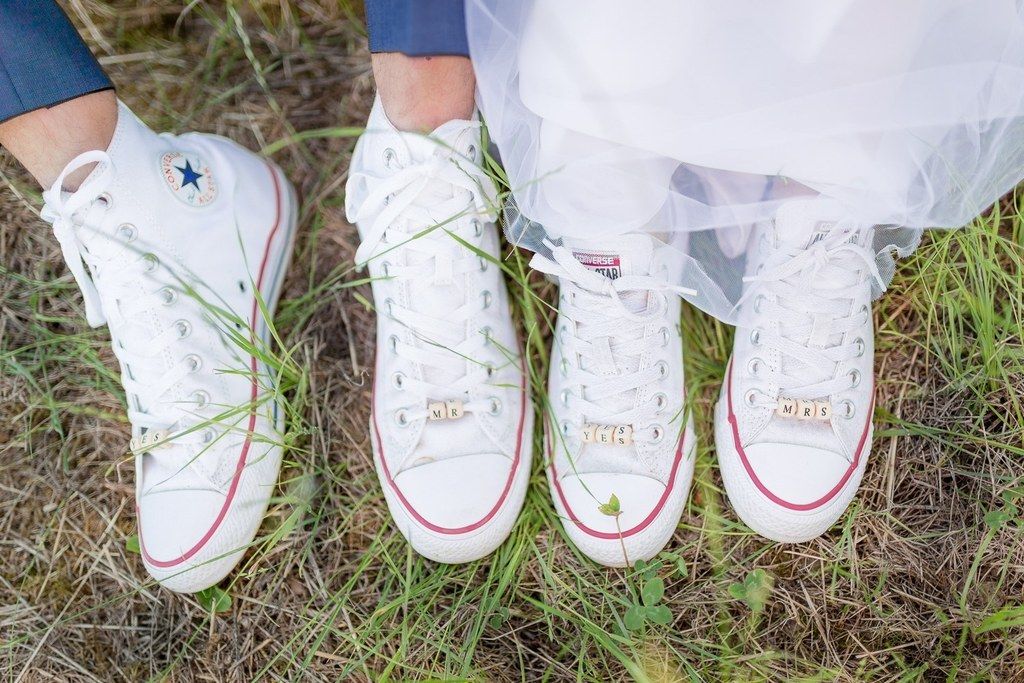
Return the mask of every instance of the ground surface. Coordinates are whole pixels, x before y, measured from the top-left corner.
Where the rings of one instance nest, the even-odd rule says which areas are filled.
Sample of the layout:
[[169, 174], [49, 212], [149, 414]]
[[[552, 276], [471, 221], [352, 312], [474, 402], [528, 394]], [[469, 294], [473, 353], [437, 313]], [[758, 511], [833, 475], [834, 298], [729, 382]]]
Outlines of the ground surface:
[[[39, 194], [12, 158], [0, 159], [0, 680], [188, 681], [441, 679], [538, 680], [763, 680], [1021, 680], [1024, 676], [1024, 544], [1017, 496], [1024, 493], [1024, 345], [1024, 217], [1013, 197], [967, 232], [931, 234], [900, 270], [889, 294], [876, 305], [878, 394], [874, 451], [861, 492], [840, 524], [819, 541], [786, 547], [763, 541], [738, 522], [724, 499], [714, 459], [710, 415], [730, 346], [730, 331], [689, 308], [686, 312], [688, 378], [696, 389], [697, 426], [701, 442], [694, 493], [675, 537], [658, 569], [672, 623], [629, 632], [622, 621], [646, 577], [599, 568], [580, 557], [563, 539], [537, 462], [527, 505], [512, 537], [492, 558], [464, 567], [441, 567], [414, 557], [390, 523], [374, 473], [366, 430], [373, 342], [372, 312], [362, 303], [369, 289], [349, 286], [356, 233], [343, 219], [342, 193], [353, 130], [364, 122], [373, 91], [359, 13], [333, 0], [279, 0], [249, 3], [69, 0], [65, 5], [111, 72], [124, 99], [156, 129], [214, 131], [267, 151], [285, 167], [305, 197], [301, 235], [277, 322], [292, 352], [288, 462], [261, 543], [223, 587], [231, 606], [215, 616], [195, 598], [174, 595], [149, 583], [132, 543], [132, 477], [120, 389], [104, 331], [86, 327], [77, 291], [48, 229], [38, 220]], [[533, 278], [533, 289], [550, 297], [550, 288]], [[525, 302], [520, 277], [511, 288]], [[532, 350], [540, 363], [542, 338]]]

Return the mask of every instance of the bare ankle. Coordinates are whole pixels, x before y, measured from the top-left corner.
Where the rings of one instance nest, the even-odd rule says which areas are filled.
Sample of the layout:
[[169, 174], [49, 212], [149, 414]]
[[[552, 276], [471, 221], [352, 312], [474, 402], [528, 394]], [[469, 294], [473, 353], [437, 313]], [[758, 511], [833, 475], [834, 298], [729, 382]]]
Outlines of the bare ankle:
[[470, 59], [457, 56], [411, 57], [398, 53], [377, 53], [372, 56], [373, 69], [379, 95], [384, 109], [392, 124], [400, 130], [410, 132], [430, 132], [447, 121], [468, 119], [472, 117], [475, 107], [475, 78]]

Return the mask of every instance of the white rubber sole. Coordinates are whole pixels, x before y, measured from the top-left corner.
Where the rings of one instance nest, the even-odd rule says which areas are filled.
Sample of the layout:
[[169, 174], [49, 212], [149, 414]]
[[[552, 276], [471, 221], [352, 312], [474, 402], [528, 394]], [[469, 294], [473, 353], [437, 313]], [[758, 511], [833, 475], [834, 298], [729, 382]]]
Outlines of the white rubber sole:
[[[598, 536], [584, 528], [574, 520], [564, 504], [555, 483], [550, 461], [546, 470], [550, 493], [563, 528], [572, 543], [585, 555], [596, 563], [609, 567], [622, 567], [634, 565], [637, 560], [650, 560], [663, 550], [674, 534], [689, 496], [695, 463], [696, 440], [691, 417], [688, 421], [681, 448], [682, 456], [671, 491], [657, 515], [639, 531], [621, 530], [622, 534], [608, 539], [605, 534]], [[593, 499], [578, 501], [582, 505], [598, 505]]]
[[[458, 564], [470, 562], [486, 556], [496, 550], [509, 535], [520, 513], [528, 486], [532, 464], [533, 425], [534, 421], [532, 405], [527, 400], [522, 431], [522, 439], [519, 462], [508, 493], [503, 503], [494, 516], [477, 528], [465, 533], [442, 533], [426, 527], [410, 513], [403, 502], [394, 491], [383, 470], [377, 440], [372, 438], [374, 463], [389, 511], [396, 526], [417, 553], [436, 562], [448, 564]], [[374, 434], [373, 415], [371, 415], [369, 429]], [[477, 520], [467, 520], [467, 524], [472, 524]]]
[[867, 463], [873, 431], [873, 424], [869, 428], [867, 439], [867, 448], [857, 467], [844, 486], [830, 501], [812, 510], [795, 510], [787, 508], [769, 499], [757, 486], [748, 474], [737, 451], [728, 417], [728, 410], [723, 396], [715, 406], [715, 436], [719, 468], [729, 501], [740, 519], [759, 535], [774, 541], [785, 543], [802, 543], [818, 537], [834, 525], [844, 513], [857, 492]]

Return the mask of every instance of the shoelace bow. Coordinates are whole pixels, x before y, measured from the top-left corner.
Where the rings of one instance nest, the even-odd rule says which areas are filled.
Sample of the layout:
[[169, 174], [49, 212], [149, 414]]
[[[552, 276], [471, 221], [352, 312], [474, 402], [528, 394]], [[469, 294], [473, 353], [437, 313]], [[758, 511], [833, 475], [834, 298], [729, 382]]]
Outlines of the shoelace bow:
[[[579, 396], [571, 392], [552, 400], [561, 400], [581, 424], [585, 422], [633, 425], [633, 440], [656, 442], [663, 436], [656, 433], [654, 415], [659, 406], [652, 403], [621, 409], [624, 400], [633, 403], [629, 394], [664, 377], [668, 368], [659, 364], [636, 371], [622, 370], [635, 362], [639, 366], [639, 357], [658, 343], [664, 343], [664, 337], [644, 336], [644, 327], [663, 316], [670, 295], [696, 295], [694, 290], [674, 285], [659, 277], [644, 275], [628, 275], [612, 280], [588, 269], [577, 260], [569, 249], [546, 242], [552, 258], [535, 253], [530, 263], [531, 268], [560, 278], [567, 292], [560, 312], [577, 324], [571, 347], [580, 357], [581, 363], [567, 367], [568, 383], [582, 388]], [[625, 294], [642, 292], [657, 294], [654, 305], [650, 304], [641, 312], [633, 311], [622, 299]]]
[[[778, 369], [771, 378], [781, 394], [789, 398], [813, 399], [850, 388], [849, 380], [846, 376], [833, 377], [836, 364], [850, 360], [864, 350], [856, 340], [832, 346], [829, 338], [859, 329], [870, 319], [870, 308], [866, 306], [850, 312], [869, 276], [884, 291], [885, 285], [871, 250], [852, 241], [853, 231], [837, 229], [809, 247], [775, 247], [760, 272], [743, 278], [743, 282], [754, 284], [740, 301], [755, 295], [757, 319], [779, 321], [780, 332], [773, 332], [761, 327], [755, 328], [757, 346], [780, 352], [780, 356], [797, 362], [799, 370], [796, 374]], [[775, 401], [761, 393], [754, 402], [763, 407], [775, 407]], [[834, 282], [837, 273], [846, 278], [834, 287], [824, 287], [823, 283]]]
[[[456, 241], [451, 234], [469, 243], [480, 236], [481, 219], [494, 220], [497, 197], [493, 182], [479, 166], [469, 160], [435, 156], [423, 162], [413, 163], [385, 177], [366, 178], [373, 187], [356, 210], [354, 222], [371, 221], [354, 258], [360, 267], [372, 259], [380, 259], [384, 276], [425, 286], [453, 284], [458, 278], [486, 267], [486, 262]], [[471, 362], [490, 341], [486, 331], [466, 333], [467, 324], [491, 304], [492, 293], [484, 292], [478, 297], [468, 296], [463, 304], [439, 317], [404, 307], [392, 299], [383, 302], [385, 310], [380, 311], [411, 331], [423, 345], [409, 344], [395, 337], [388, 341], [392, 352], [426, 370], [435, 369], [454, 380], [441, 384], [403, 375], [393, 380], [416, 398], [415, 405], [400, 412], [399, 421], [425, 419], [430, 414], [425, 404], [431, 400], [446, 400], [467, 394], [493, 373], [493, 368]], [[495, 412], [495, 399], [467, 401], [462, 409], [469, 412]], [[404, 257], [405, 265], [394, 265]]]
[[[94, 327], [108, 324], [115, 355], [124, 367], [132, 372], [122, 372], [122, 382], [128, 398], [128, 419], [134, 426], [149, 430], [166, 431], [182, 418], [183, 409], [172, 402], [161, 399], [165, 393], [197, 368], [200, 361], [197, 357], [186, 356], [166, 370], [162, 358], [163, 354], [182, 334], [173, 323], [153, 337], [147, 314], [160, 311], [173, 282], [160, 282], [161, 270], [154, 259], [131, 249], [124, 241], [119, 242], [114, 255], [103, 258], [89, 251], [87, 237], [96, 240], [118, 240], [116, 236], [104, 233], [102, 224], [110, 205], [104, 195], [115, 176], [110, 156], [100, 150], [80, 154], [68, 164], [52, 187], [43, 193], [44, 203], [42, 218], [51, 223], [66, 263], [82, 293], [88, 322]], [[69, 193], [61, 189], [67, 175], [94, 162], [98, 168], [77, 191]], [[203, 438], [193, 433], [174, 439], [203, 442]], [[125, 254], [133, 255], [126, 267], [120, 261]]]

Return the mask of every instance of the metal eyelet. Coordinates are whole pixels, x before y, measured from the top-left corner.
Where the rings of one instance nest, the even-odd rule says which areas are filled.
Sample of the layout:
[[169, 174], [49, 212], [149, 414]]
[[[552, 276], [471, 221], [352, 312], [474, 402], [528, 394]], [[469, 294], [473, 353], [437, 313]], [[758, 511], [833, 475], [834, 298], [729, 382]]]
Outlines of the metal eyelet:
[[746, 392], [744, 396], [744, 401], [748, 407], [755, 407], [757, 395], [760, 393], [762, 393], [755, 389], [751, 389]]
[[399, 371], [400, 372], [395, 372], [392, 376], [392, 383], [395, 388], [401, 391], [404, 387], [405, 374]]
[[188, 321], [184, 320], [179, 320], [174, 323], [174, 325], [177, 330], [178, 334], [178, 338], [181, 339], [188, 337], [192, 330], [192, 327]]
[[493, 416], [497, 416], [501, 412], [502, 408], [502, 404], [500, 400], [496, 397], [490, 397], [490, 404], [488, 413]]
[[394, 319], [393, 310], [394, 304], [394, 300], [390, 297], [385, 299], [384, 304], [387, 312], [387, 316], [391, 319]]
[[761, 313], [763, 304], [767, 301], [766, 297], [763, 295], [758, 295], [755, 299], [753, 309], [755, 313]]
[[849, 378], [850, 376], [851, 384], [850, 388], [856, 388], [860, 384], [861, 378], [861, 374], [858, 370], [854, 369], [848, 373]]
[[660, 378], [664, 379], [668, 376], [669, 372], [668, 364], [664, 361], [658, 361], [654, 367], [658, 370]]
[[747, 365], [747, 370], [749, 375], [753, 377], [757, 377], [760, 369], [764, 362], [761, 358], [755, 357], [751, 358]]
[[570, 399], [572, 395], [568, 389], [564, 389], [560, 394], [560, 399], [564, 407], [568, 407]]
[[202, 367], [202, 359], [198, 355], [194, 354], [188, 354], [184, 359], [188, 365], [190, 374], [196, 372]]
[[488, 265], [489, 265], [487, 261], [483, 256], [478, 257], [479, 264], [479, 268], [480, 272], [484, 272], [488, 269]]
[[474, 237], [481, 237], [483, 234], [483, 226], [482, 222], [478, 219], [475, 218], [471, 220], [471, 224], [474, 230]]
[[652, 436], [651, 443], [656, 444], [661, 443], [664, 439], [666, 430], [661, 424], [656, 424], [651, 426], [652, 432]]
[[481, 295], [483, 300], [483, 308], [485, 309], [489, 308], [492, 302], [492, 293], [488, 290], [484, 290]]
[[871, 320], [871, 308], [867, 305], [863, 305], [859, 312], [865, 316], [866, 320]]
[[117, 230], [118, 235], [126, 242], [133, 242], [137, 237], [137, 230], [135, 226], [129, 223], [124, 223], [119, 226]]
[[485, 341], [485, 345], [490, 345], [493, 341], [493, 336], [492, 338], [493, 331], [490, 326], [486, 326], [481, 328], [480, 332], [483, 336]]
[[656, 412], [660, 413], [667, 407], [668, 399], [666, 394], [663, 393], [659, 393], [652, 396]]
[[165, 287], [158, 291], [164, 305], [170, 305], [176, 302], [178, 297], [177, 291], [170, 287]]
[[470, 144], [467, 149], [467, 156], [471, 158], [475, 158], [477, 152], [477, 148], [474, 144]]
[[563, 377], [567, 377], [569, 373], [569, 364], [568, 360], [564, 357], [562, 357], [559, 364], [560, 373]]
[[397, 155], [396, 151], [392, 148], [388, 147], [383, 152], [383, 162], [386, 168], [391, 169], [395, 161], [397, 161]]
[[669, 333], [669, 329], [666, 327], [662, 327], [659, 331], [662, 338], [662, 342], [661, 345], [663, 348], [668, 346], [670, 340]]
[[143, 260], [147, 263], [146, 264], [144, 269], [147, 273], [155, 271], [159, 264], [159, 261], [155, 255], [151, 253], [148, 253], [143, 256]]
[[562, 421], [560, 425], [560, 430], [563, 437], [568, 437], [571, 433], [571, 424], [567, 421]]
[[752, 345], [757, 346], [760, 344], [761, 330], [760, 328], [754, 328], [751, 332], [749, 339]]
[[205, 408], [210, 403], [210, 397], [208, 393], [201, 390], [199, 390], [192, 393], [192, 397], [197, 409]]
[[851, 419], [855, 416], [856, 408], [852, 401], [845, 399], [835, 404], [835, 407], [840, 409], [835, 411], [838, 416], [845, 419]]
[[209, 444], [213, 442], [216, 437], [215, 429], [209, 428], [202, 431], [201, 439], [203, 444]]
[[390, 335], [388, 339], [389, 348], [393, 354], [397, 353], [397, 346], [399, 342], [399, 338], [395, 335]]
[[390, 278], [391, 274], [390, 272], [391, 266], [390, 262], [384, 260], [381, 264], [382, 275], [386, 278]]
[[496, 371], [496, 369], [493, 365], [488, 363], [489, 364], [485, 364], [486, 374], [488, 379], [492, 379]]
[[408, 426], [410, 423], [406, 409], [399, 409], [395, 411], [394, 416], [395, 421], [398, 426], [403, 428]]
[[866, 351], [866, 344], [863, 339], [858, 337], [854, 342], [857, 350], [856, 353], [856, 357], [863, 357]]
[[102, 201], [106, 204], [108, 209], [113, 208], [114, 204], [112, 196], [109, 193], [105, 192], [99, 195], [98, 199]]

